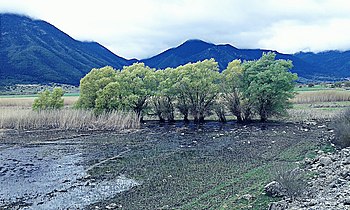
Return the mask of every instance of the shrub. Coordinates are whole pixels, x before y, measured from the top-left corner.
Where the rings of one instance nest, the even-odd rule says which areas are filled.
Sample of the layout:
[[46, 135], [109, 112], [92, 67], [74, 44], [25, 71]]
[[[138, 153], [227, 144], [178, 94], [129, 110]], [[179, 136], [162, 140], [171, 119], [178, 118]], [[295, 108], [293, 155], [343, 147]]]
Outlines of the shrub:
[[336, 117], [334, 121], [334, 127], [336, 136], [333, 142], [336, 146], [341, 148], [348, 147], [350, 146], [350, 108], [348, 108], [342, 112], [337, 116]]
[[282, 187], [286, 195], [291, 198], [294, 199], [301, 196], [304, 192], [304, 191], [306, 184], [305, 179], [305, 175], [301, 169], [297, 168], [290, 170], [280, 168], [276, 170], [276, 174], [275, 181], [277, 181]]
[[33, 104], [32, 106], [33, 110], [37, 111], [42, 110], [57, 109], [61, 109], [64, 105], [64, 100], [62, 97], [64, 93], [62, 89], [63, 88], [54, 88], [53, 92], [51, 94], [50, 91], [46, 90], [40, 93], [38, 98], [35, 99]]

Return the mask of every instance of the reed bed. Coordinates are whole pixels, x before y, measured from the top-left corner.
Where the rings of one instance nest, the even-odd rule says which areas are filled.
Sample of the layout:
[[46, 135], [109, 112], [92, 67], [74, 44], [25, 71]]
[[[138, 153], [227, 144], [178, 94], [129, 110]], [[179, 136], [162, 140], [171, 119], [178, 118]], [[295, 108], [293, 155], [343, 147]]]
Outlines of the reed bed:
[[26, 108], [30, 108], [32, 105], [35, 98], [36, 97], [24, 97], [22, 98], [0, 98], [0, 107], [15, 107]]
[[[36, 97], [4, 97], [0, 98], [0, 107], [10, 107], [27, 108], [31, 108], [34, 101]], [[76, 101], [77, 101], [79, 97], [73, 96], [65, 96], [63, 97], [64, 101], [64, 106], [68, 107], [73, 106]]]
[[292, 109], [288, 110], [288, 117], [286, 118], [288, 121], [297, 122], [301, 122], [313, 120], [331, 120], [338, 115], [343, 110], [341, 109], [334, 110], [316, 109]]
[[117, 111], [109, 113], [104, 113], [100, 115], [95, 115], [93, 111], [85, 110], [64, 109], [62, 110], [50, 110], [38, 112], [24, 109], [6, 109], [0, 109], [0, 128], [3, 129], [30, 130], [38, 130], [53, 129], [86, 131], [91, 130], [112, 131], [128, 129], [135, 129], [140, 127], [140, 120], [133, 112], [123, 112]]
[[312, 91], [300, 92], [295, 96], [296, 97], [290, 100], [292, 101], [290, 102], [299, 104], [306, 103], [325, 102], [333, 102], [346, 101], [350, 101], [350, 91], [325, 90], [323, 91]]
[[79, 96], [65, 96], [63, 97], [64, 101], [64, 106], [69, 107], [73, 106], [78, 100], [79, 98]]

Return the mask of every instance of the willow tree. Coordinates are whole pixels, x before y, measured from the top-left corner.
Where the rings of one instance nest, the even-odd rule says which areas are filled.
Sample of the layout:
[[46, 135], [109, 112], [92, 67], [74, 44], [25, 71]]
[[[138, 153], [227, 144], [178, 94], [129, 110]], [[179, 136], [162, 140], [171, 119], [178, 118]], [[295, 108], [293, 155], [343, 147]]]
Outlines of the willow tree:
[[163, 122], [167, 120], [170, 122], [174, 121], [175, 119], [174, 113], [175, 109], [174, 103], [176, 95], [174, 91], [176, 90], [173, 87], [175, 79], [176, 78], [173, 78], [174, 73], [174, 69], [170, 68], [168, 68], [164, 70], [159, 70], [155, 72], [156, 79], [157, 83], [157, 89], [152, 101], [153, 103], [154, 110], [160, 121]]
[[222, 73], [222, 96], [224, 100], [226, 105], [231, 113], [236, 117], [238, 122], [249, 121], [251, 117], [251, 105], [248, 99], [244, 97], [243, 92], [244, 92], [243, 87], [243, 70], [242, 64], [240, 60], [234, 60], [229, 63], [227, 67]]
[[128, 92], [119, 82], [111, 82], [105, 87], [97, 92], [97, 96], [95, 104], [96, 104], [94, 109], [95, 113], [99, 114], [103, 112], [109, 112], [117, 110], [128, 111], [131, 109], [126, 99]]
[[109, 66], [107, 66], [99, 69], [93, 68], [86, 76], [81, 79], [80, 84], [80, 96], [78, 100], [76, 105], [78, 108], [91, 109], [95, 108], [96, 102], [98, 95], [97, 93], [105, 87], [110, 83], [116, 81], [116, 70]]
[[243, 64], [242, 85], [242, 94], [250, 103], [254, 112], [260, 116], [261, 121], [266, 121], [270, 116], [284, 114], [286, 110], [291, 104], [289, 100], [294, 96], [294, 82], [297, 78], [297, 75], [289, 72], [289, 71], [293, 66], [291, 61], [283, 60], [275, 60], [276, 54], [274, 53], [266, 53], [268, 54], [263, 54], [261, 58], [255, 61], [248, 61]]
[[195, 63], [190, 63], [176, 68], [175, 72], [177, 76], [174, 87], [178, 95], [182, 96], [180, 99], [185, 101], [188, 103], [190, 112], [193, 117], [195, 122], [203, 122], [206, 115], [211, 109], [216, 97], [219, 93], [220, 87], [220, 75], [219, 71], [218, 64], [213, 58], [209, 60], [199, 61]]
[[124, 104], [125, 104], [139, 116], [142, 121], [144, 112], [147, 107], [147, 103], [151, 96], [155, 94], [157, 86], [157, 82], [155, 73], [155, 69], [151, 69], [150, 67], [146, 66], [142, 63], [135, 63], [130, 66], [125, 66], [122, 70], [118, 75], [116, 81], [120, 86], [124, 92], [123, 95]]

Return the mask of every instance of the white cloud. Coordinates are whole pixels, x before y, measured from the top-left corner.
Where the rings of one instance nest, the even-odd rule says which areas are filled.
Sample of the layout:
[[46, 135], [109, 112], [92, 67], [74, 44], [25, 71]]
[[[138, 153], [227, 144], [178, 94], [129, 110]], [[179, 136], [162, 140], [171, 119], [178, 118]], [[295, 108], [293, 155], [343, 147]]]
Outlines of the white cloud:
[[177, 45], [187, 39], [197, 38], [216, 43], [229, 43], [241, 48], [260, 48], [271, 49], [290, 53], [304, 50], [319, 51], [333, 49], [345, 50], [350, 48], [350, 28], [348, 31], [350, 20], [350, 3], [346, 0], [247, 0], [243, 1], [237, 0], [147, 0], [73, 0], [63, 0], [59, 1], [49, 0], [0, 0], [0, 11], [23, 13], [49, 22], [78, 40], [94, 40], [104, 45], [118, 55], [130, 58], [134, 57], [145, 58]]
[[297, 51], [307, 51], [318, 52], [326, 50], [346, 50], [350, 48], [350, 41], [349, 37], [350, 33], [350, 28], [345, 26], [350, 26], [350, 19], [330, 19], [320, 24], [306, 24], [294, 21], [284, 21], [274, 24], [269, 30], [269, 36], [259, 41], [258, 45], [263, 48], [272, 48], [285, 53], [293, 53]]

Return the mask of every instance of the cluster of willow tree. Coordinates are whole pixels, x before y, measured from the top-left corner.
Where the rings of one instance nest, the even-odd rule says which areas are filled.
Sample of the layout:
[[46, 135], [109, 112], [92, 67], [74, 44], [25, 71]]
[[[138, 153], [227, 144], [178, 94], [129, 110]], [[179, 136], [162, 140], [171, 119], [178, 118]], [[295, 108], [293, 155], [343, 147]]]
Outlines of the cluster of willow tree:
[[289, 100], [294, 96], [293, 87], [297, 76], [289, 72], [292, 67], [291, 61], [281, 60], [275, 60], [275, 53], [266, 53], [259, 60], [241, 62], [240, 60], [233, 60], [222, 73], [219, 72], [218, 63], [213, 59], [191, 63], [175, 68], [169, 68], [162, 70], [155, 70], [141, 63], [136, 63], [130, 66], [126, 66], [121, 70], [116, 70], [111, 67], [91, 70], [80, 82], [80, 97], [77, 103], [78, 108], [94, 109], [96, 113], [109, 112], [115, 110], [132, 110], [142, 119], [147, 112], [157, 115], [160, 121], [175, 121], [175, 112], [182, 115], [184, 120], [188, 121], [190, 115], [195, 122], [203, 122], [206, 116], [216, 113], [220, 121], [226, 121], [225, 114], [231, 112], [241, 122], [250, 120], [255, 116], [259, 116], [262, 121], [266, 121], [270, 116], [283, 114], [290, 105]]

